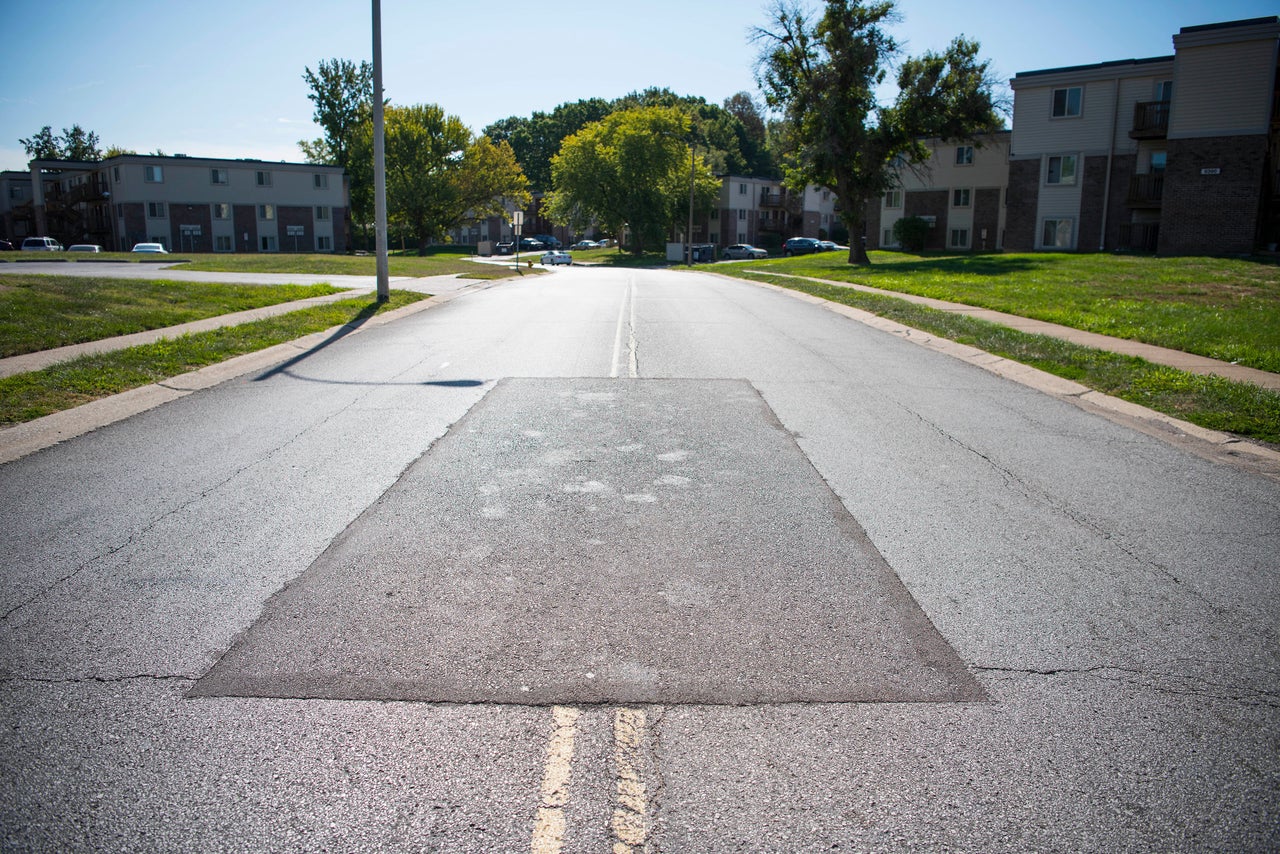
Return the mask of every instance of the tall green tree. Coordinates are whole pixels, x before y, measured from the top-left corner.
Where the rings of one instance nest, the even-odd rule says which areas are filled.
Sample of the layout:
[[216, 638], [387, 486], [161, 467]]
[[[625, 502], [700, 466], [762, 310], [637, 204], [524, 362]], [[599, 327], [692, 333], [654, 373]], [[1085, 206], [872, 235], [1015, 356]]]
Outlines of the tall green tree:
[[370, 62], [335, 58], [320, 61], [315, 72], [305, 66], [303, 78], [310, 88], [308, 98], [314, 105], [313, 121], [322, 128], [324, 136], [313, 140], [301, 140], [298, 144], [308, 162], [342, 167], [348, 173], [352, 220], [363, 229], [373, 220], [373, 180], [372, 151], [363, 151], [364, 140], [370, 132], [373, 102], [373, 70]]
[[852, 0], [827, 0], [817, 21], [798, 3], [780, 0], [772, 7], [770, 27], [756, 29], [752, 37], [762, 47], [755, 70], [769, 107], [782, 112], [784, 120], [777, 137], [783, 151], [783, 170], [786, 183], [795, 190], [812, 183], [833, 189], [841, 205], [841, 217], [850, 234], [849, 264], [869, 264], [863, 241], [866, 204], [895, 185], [891, 165], [897, 157], [909, 163], [922, 163], [929, 155], [922, 139], [969, 140], [1000, 128], [1003, 123], [997, 111], [989, 63], [978, 59], [979, 44], [960, 35], [940, 54], [930, 52], [901, 62], [896, 77], [898, 92], [893, 104], [880, 105], [876, 93], [901, 51], [884, 26], [896, 20], [895, 3]]
[[59, 136], [54, 135], [50, 126], [45, 126], [32, 137], [18, 140], [31, 159], [97, 162], [102, 159], [102, 153], [99, 147], [99, 138], [95, 132], [85, 130], [79, 124], [74, 124], [70, 129], [64, 128]]
[[680, 108], [651, 106], [615, 112], [566, 139], [552, 162], [553, 191], [545, 200], [543, 211], [554, 222], [580, 228], [595, 220], [611, 234], [629, 230], [632, 253], [659, 246], [666, 235], [688, 212], [691, 177], [695, 208], [705, 212], [718, 193], [719, 183], [705, 161], [691, 164], [691, 120]]
[[545, 191], [552, 189], [551, 159], [559, 151], [562, 141], [591, 122], [600, 120], [613, 111], [613, 106], [603, 99], [593, 98], [559, 105], [549, 113], [534, 112], [530, 118], [512, 117], [498, 121], [484, 129], [484, 134], [496, 143], [507, 142], [512, 147], [534, 190]]
[[[384, 117], [388, 219], [414, 235], [421, 251], [447, 231], [469, 220], [505, 213], [505, 200], [523, 209], [530, 202], [528, 183], [508, 143], [494, 143], [486, 137], [475, 138], [458, 117], [447, 114], [437, 105], [416, 105], [404, 107], [387, 106]], [[370, 124], [356, 148], [372, 150]]]

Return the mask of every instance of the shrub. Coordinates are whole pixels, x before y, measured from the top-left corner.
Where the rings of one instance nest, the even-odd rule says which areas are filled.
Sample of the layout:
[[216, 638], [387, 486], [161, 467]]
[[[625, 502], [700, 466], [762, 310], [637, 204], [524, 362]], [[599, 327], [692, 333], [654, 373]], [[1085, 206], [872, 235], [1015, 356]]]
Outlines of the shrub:
[[894, 225], [892, 231], [895, 238], [901, 248], [905, 251], [917, 253], [923, 251], [931, 228], [928, 221], [920, 217], [913, 217], [900, 218]]

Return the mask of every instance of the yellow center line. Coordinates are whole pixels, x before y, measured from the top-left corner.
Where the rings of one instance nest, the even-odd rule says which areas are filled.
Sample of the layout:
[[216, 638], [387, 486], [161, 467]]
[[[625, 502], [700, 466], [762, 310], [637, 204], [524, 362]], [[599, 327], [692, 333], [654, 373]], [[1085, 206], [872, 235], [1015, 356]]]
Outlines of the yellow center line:
[[544, 772], [541, 786], [540, 803], [535, 822], [531, 845], [532, 854], [558, 854], [562, 848], [566, 827], [564, 808], [568, 802], [572, 760], [577, 721], [582, 710], [570, 707], [558, 706], [553, 708], [555, 728], [548, 742]]
[[645, 850], [647, 838], [647, 795], [643, 772], [642, 750], [645, 740], [646, 716], [643, 710], [622, 708], [615, 713], [614, 730], [614, 753], [616, 776], [616, 803], [612, 818], [613, 854], [639, 854]]

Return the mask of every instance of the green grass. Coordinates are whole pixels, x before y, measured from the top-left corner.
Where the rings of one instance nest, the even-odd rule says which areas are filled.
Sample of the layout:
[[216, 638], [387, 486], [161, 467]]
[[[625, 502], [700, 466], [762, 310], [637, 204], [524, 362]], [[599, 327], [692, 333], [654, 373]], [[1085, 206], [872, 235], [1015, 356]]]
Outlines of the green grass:
[[37, 371], [0, 378], [0, 426], [19, 423], [145, 385], [336, 326], [361, 322], [383, 311], [395, 309], [426, 298], [424, 294], [392, 290], [389, 301], [380, 304], [372, 297], [354, 298], [249, 323], [175, 338], [113, 352], [82, 357]]
[[[23, 262], [59, 260], [80, 264], [107, 260], [140, 263], [181, 263], [181, 269], [208, 272], [227, 272], [326, 275], [376, 275], [376, 257], [371, 255], [305, 254], [281, 253], [188, 253], [177, 252], [166, 255], [144, 255], [140, 253], [55, 253], [56, 257], [27, 258], [36, 254], [3, 253], [0, 259], [20, 266]], [[437, 249], [421, 257], [415, 252], [391, 252], [388, 256], [388, 275], [418, 278], [441, 275], [457, 275], [471, 279], [495, 279], [516, 275], [513, 269], [472, 262], [469, 249]]]
[[44, 275], [7, 275], [0, 278], [0, 358], [170, 326], [230, 313], [339, 292], [338, 288], [327, 285], [295, 285], [265, 286]]
[[1121, 338], [1131, 339], [1280, 373], [1280, 265], [1252, 260], [1200, 257], [1157, 257], [1100, 254], [1025, 254], [928, 256], [873, 251], [871, 267], [850, 267], [843, 252], [720, 266], [717, 271], [732, 272], [735, 268], [748, 267], [854, 283], [988, 308]]
[[1234, 382], [1219, 377], [1195, 375], [1140, 359], [1076, 345], [1058, 339], [1026, 333], [964, 315], [925, 307], [888, 295], [869, 293], [835, 285], [762, 275], [772, 283], [831, 301], [852, 306], [921, 330], [1044, 370], [1097, 390], [1203, 426], [1271, 443], [1280, 443], [1280, 395], [1247, 383]]

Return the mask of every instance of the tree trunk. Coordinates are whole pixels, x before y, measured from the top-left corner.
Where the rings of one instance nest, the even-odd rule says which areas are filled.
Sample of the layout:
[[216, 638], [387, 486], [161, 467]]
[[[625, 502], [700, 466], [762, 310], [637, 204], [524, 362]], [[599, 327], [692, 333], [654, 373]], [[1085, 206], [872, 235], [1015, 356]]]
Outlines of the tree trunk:
[[861, 211], [865, 209], [866, 200], [858, 200], [855, 204], [847, 205], [842, 214], [841, 218], [849, 232], [849, 249], [848, 264], [867, 266], [871, 263], [867, 254], [864, 234], [865, 228], [865, 220], [863, 216], [855, 211]]

